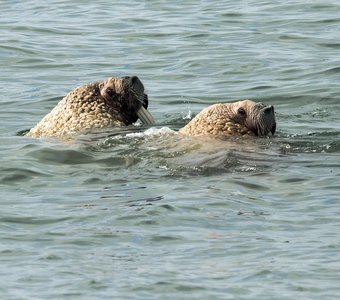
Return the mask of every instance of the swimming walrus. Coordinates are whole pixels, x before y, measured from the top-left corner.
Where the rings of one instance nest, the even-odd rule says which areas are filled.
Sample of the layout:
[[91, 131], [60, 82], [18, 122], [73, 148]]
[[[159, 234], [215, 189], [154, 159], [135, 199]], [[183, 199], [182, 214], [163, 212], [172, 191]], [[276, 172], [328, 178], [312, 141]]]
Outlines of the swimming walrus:
[[70, 92], [34, 127], [25, 135], [35, 137], [58, 137], [86, 131], [87, 129], [129, 125], [135, 122], [139, 119], [144, 123], [149, 124], [153, 124], [154, 120], [151, 114], [147, 111], [148, 103], [148, 98], [144, 91], [144, 86], [137, 76], [119, 78], [111, 77], [106, 80], [92, 83], [79, 87]]
[[246, 135], [265, 136], [270, 133], [274, 134], [276, 130], [276, 122], [274, 108], [272, 105], [267, 105], [249, 100], [244, 100], [233, 103], [215, 104], [204, 109], [197, 115], [184, 127], [179, 130], [179, 134], [194, 136], [202, 136], [207, 135], [224, 138], [236, 135]]

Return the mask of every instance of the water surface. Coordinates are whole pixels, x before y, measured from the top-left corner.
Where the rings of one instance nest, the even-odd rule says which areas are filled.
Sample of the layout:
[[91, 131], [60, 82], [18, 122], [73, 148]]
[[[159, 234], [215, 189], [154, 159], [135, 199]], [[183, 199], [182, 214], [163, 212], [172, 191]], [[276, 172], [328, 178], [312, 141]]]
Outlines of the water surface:
[[[0, 228], [1, 294], [4, 299], [333, 299], [339, 298], [340, 250], [339, 240], [340, 117], [339, 5], [337, 1], [171, 1], [133, 1], [128, 4], [114, 1], [31, 1], [1, 1], [0, 6], [0, 121]], [[68, 92], [77, 86], [108, 77], [138, 75], [146, 87], [150, 101], [150, 110], [158, 121], [155, 127], [132, 126], [122, 130], [108, 129], [78, 136], [75, 140], [66, 142], [23, 137], [16, 134], [33, 126]], [[225, 141], [207, 140], [180, 137], [175, 132], [204, 107], [221, 101], [228, 102], [247, 98], [275, 105], [278, 127], [276, 138], [254, 138]]]

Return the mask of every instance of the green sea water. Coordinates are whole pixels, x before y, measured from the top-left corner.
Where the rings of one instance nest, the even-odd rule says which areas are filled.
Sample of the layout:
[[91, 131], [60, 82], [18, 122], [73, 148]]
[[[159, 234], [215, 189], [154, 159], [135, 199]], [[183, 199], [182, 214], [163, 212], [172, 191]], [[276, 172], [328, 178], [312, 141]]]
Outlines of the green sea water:
[[[336, 1], [159, 1], [42, 1], [0, 1], [0, 264], [0, 299], [19, 299], [338, 299], [340, 271], [340, 61], [340, 3]], [[75, 87], [112, 76], [137, 75], [145, 85], [149, 98], [149, 108], [158, 123], [154, 127], [132, 126], [122, 129], [106, 129], [77, 137], [69, 142], [47, 139], [31, 139], [18, 133], [32, 127]], [[220, 141], [181, 137], [175, 132], [203, 108], [218, 102], [229, 102], [246, 98], [274, 104], [278, 124], [275, 138], [255, 138]]]

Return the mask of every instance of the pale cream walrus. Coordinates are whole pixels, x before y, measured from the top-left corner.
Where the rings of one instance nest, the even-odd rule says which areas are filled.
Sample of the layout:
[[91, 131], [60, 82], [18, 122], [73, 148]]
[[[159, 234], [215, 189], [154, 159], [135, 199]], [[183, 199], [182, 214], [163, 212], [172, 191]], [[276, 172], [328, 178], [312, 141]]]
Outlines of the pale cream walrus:
[[267, 105], [249, 100], [245, 100], [234, 103], [215, 104], [204, 109], [185, 126], [179, 130], [179, 134], [194, 136], [202, 136], [207, 135], [224, 138], [236, 135], [248, 135], [265, 136], [269, 134], [269, 133], [274, 134], [276, 130], [276, 122], [274, 108], [272, 105]]
[[154, 119], [147, 109], [148, 105], [148, 98], [144, 91], [144, 86], [137, 76], [119, 78], [111, 77], [106, 80], [88, 84], [77, 88], [69, 93], [34, 127], [27, 133], [27, 136], [36, 137], [59, 137], [76, 133], [83, 132], [89, 129], [129, 125], [137, 121], [138, 117], [143, 123], [150, 124], [154, 124]]

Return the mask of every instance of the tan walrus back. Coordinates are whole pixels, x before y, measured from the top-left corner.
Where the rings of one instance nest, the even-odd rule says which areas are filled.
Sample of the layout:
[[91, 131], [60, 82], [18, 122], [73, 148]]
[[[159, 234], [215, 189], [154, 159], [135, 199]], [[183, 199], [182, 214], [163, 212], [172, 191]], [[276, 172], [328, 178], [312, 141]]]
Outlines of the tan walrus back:
[[184, 127], [179, 130], [179, 133], [194, 136], [206, 135], [227, 136], [236, 135], [253, 134], [245, 125], [243, 125], [236, 123], [229, 118], [231, 113], [230, 109], [229, 104], [220, 104], [215, 104], [204, 109], [193, 119]]
[[71, 134], [85, 129], [106, 127], [111, 126], [122, 126], [124, 123], [113, 118], [114, 112], [112, 107], [107, 99], [100, 98], [100, 93], [97, 82], [79, 87], [69, 93], [33, 128], [26, 135], [35, 137], [46, 136], [62, 136], [66, 134]]

